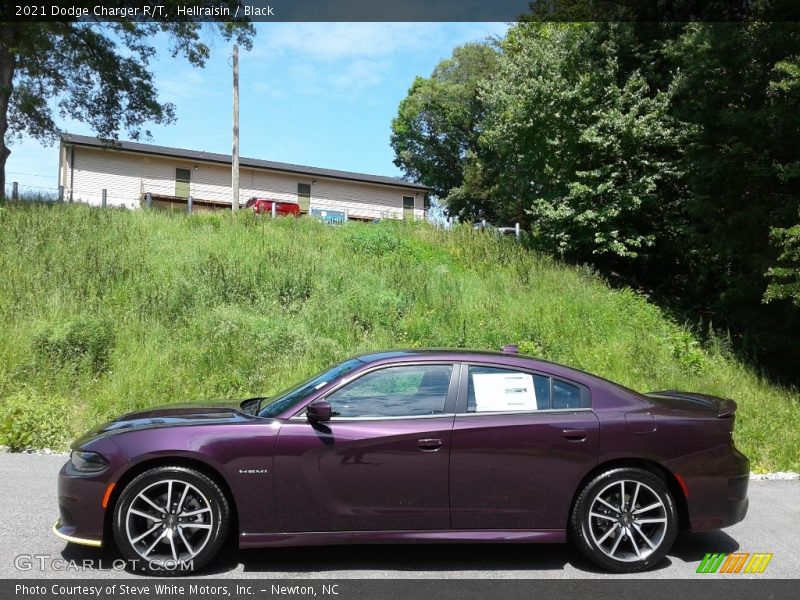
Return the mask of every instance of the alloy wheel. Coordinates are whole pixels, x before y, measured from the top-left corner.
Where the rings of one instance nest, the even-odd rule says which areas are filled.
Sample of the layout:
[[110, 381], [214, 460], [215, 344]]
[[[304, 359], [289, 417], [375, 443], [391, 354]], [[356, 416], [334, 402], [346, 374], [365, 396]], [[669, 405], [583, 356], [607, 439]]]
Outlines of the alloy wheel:
[[607, 556], [615, 561], [632, 562], [645, 560], [661, 546], [667, 533], [668, 525], [668, 511], [662, 497], [651, 487], [640, 481], [622, 479], [606, 485], [595, 495], [591, 502], [588, 517], [588, 530], [597, 548]]
[[185, 481], [174, 479], [166, 479], [152, 483], [140, 491], [129, 505], [125, 517], [125, 531], [130, 545], [142, 559], [152, 563], [183, 563], [191, 561], [207, 546], [214, 530], [214, 514], [209, 500], [198, 487]]

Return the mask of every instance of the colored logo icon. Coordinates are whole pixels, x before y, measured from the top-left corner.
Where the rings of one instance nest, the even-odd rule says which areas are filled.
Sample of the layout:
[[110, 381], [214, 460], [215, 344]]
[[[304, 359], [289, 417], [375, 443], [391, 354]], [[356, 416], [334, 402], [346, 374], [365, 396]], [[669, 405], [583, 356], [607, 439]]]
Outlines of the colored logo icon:
[[774, 555], [771, 553], [749, 553], [737, 552], [728, 554], [724, 553], [706, 553], [703, 559], [696, 570], [697, 573], [705, 574], [714, 573], [729, 574], [748, 573], [763, 573]]

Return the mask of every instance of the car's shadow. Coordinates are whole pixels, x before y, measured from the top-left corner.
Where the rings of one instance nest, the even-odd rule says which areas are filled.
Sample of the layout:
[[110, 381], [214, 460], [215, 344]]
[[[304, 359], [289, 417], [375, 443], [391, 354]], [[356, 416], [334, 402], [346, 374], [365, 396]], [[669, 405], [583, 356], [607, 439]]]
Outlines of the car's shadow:
[[718, 530], [713, 530], [695, 533], [687, 532], [680, 534], [669, 555], [680, 559], [685, 562], [700, 562], [704, 557], [706, 553], [730, 553], [738, 551], [740, 547], [739, 543], [724, 531]]
[[[571, 544], [398, 544], [300, 547], [239, 550], [229, 543], [223, 549], [218, 558], [201, 572], [205, 575], [224, 575], [241, 568], [244, 572], [280, 575], [290, 574], [359, 572], [362, 576], [389, 576], [393, 573], [417, 572], [524, 571], [528, 572], [562, 570], [568, 565], [578, 571], [595, 574], [607, 574], [585, 558]], [[681, 533], [669, 555], [654, 570], [668, 569], [673, 563], [672, 557], [684, 562], [700, 562], [707, 552], [731, 553], [739, 549], [739, 543], [722, 530], [698, 533]], [[61, 554], [64, 559], [78, 562], [89, 559], [105, 571], [121, 558], [114, 548], [98, 550], [69, 544]]]
[[558, 544], [382, 544], [372, 545], [331, 546], [257, 549], [237, 551], [220, 558], [211, 567], [211, 571], [222, 574], [240, 566], [244, 572], [271, 574], [292, 574], [357, 572], [367, 577], [371, 574], [389, 576], [393, 573], [472, 571], [562, 570], [567, 563], [579, 565], [581, 569], [593, 570], [593, 566], [569, 546]]

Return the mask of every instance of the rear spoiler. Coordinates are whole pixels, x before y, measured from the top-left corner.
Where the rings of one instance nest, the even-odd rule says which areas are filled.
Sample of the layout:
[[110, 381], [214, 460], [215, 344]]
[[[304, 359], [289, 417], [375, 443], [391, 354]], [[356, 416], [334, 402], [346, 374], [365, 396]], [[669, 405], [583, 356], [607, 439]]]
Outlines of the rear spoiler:
[[680, 400], [716, 411], [718, 418], [730, 417], [734, 415], [737, 409], [737, 405], [735, 401], [704, 394], [671, 390], [651, 392], [644, 395], [655, 398], [660, 397]]

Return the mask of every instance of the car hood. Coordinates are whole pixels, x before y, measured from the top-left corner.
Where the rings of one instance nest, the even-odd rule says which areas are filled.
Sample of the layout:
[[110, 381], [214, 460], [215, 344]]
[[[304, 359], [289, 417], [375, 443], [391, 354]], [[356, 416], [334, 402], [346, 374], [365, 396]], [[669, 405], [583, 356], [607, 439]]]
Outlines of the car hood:
[[244, 400], [230, 400], [202, 402], [187, 404], [174, 404], [150, 408], [126, 414], [98, 426], [88, 432], [73, 443], [72, 447], [76, 448], [93, 439], [135, 430], [158, 427], [219, 424], [230, 424], [240, 422], [248, 422], [258, 418], [246, 412], [252, 404], [260, 398], [249, 398]]

